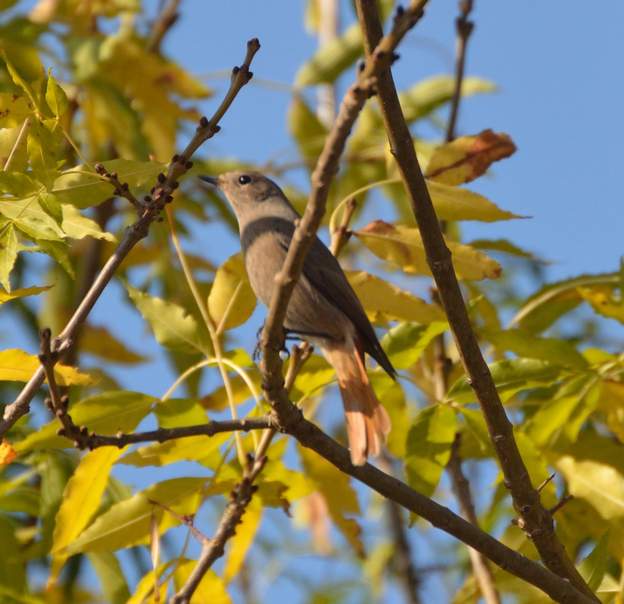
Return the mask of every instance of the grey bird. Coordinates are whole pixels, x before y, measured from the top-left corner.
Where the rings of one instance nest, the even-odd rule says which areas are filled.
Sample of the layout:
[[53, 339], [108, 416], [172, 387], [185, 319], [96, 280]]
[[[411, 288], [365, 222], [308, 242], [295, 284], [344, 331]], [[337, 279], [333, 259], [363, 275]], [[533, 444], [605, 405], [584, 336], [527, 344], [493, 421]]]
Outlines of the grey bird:
[[[391, 426], [387, 412], [379, 402], [370, 383], [365, 366], [365, 353], [369, 354], [394, 380], [396, 372], [381, 346], [361, 304], [336, 259], [317, 236], [305, 260], [302, 274], [295, 287], [287, 311], [284, 327], [287, 332], [299, 336], [320, 348], [327, 360], [335, 368], [344, 408], [352, 464], [363, 465], [369, 455], [378, 456]], [[238, 220], [241, 244], [250, 283], [257, 297], [266, 305], [270, 303], [276, 276], [282, 268], [295, 228], [295, 223], [300, 217], [277, 184], [260, 173], [232, 171], [216, 177], [200, 176], [201, 179], [219, 188], [230, 203]]]

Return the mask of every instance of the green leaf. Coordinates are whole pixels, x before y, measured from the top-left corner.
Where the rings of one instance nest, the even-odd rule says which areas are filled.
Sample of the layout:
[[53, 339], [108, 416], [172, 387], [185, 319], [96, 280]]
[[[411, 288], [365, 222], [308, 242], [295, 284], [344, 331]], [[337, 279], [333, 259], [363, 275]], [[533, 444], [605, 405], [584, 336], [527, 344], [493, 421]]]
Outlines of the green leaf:
[[421, 410], [418, 414], [407, 435], [405, 465], [408, 483], [412, 488], [426, 496], [431, 496], [434, 492], [450, 457], [452, 445], [457, 428], [457, 420], [455, 412], [451, 407], [444, 405], [434, 405]]
[[[0, 381], [8, 381], [27, 382], [40, 366], [40, 362], [37, 356], [28, 354], [24, 351], [17, 349], [8, 349], [0, 351]], [[63, 386], [80, 385], [89, 385], [95, 382], [94, 378], [88, 374], [81, 372], [74, 367], [57, 363], [55, 367], [55, 377], [59, 385]]]
[[92, 565], [99, 579], [104, 600], [110, 604], [126, 604], [130, 596], [128, 586], [122, 569], [118, 559], [112, 552], [99, 552], [97, 553], [89, 553], [88, 558]]
[[18, 241], [14, 225], [8, 222], [2, 229], [0, 236], [0, 283], [8, 293], [12, 290], [9, 277], [17, 259], [18, 251]]
[[297, 144], [301, 157], [313, 165], [322, 150], [327, 133], [327, 129], [321, 122], [315, 113], [309, 107], [303, 98], [300, 94], [295, 94], [289, 109], [288, 118], [288, 127]]
[[495, 331], [487, 330], [483, 332], [484, 338], [493, 344], [498, 351], [510, 351], [520, 357], [542, 360], [579, 369], [587, 368], [588, 364], [584, 357], [578, 352], [573, 344], [564, 340], [553, 338], [542, 338], [532, 335], [530, 332], [518, 329], [508, 329], [510, 330]]
[[112, 242], [116, 242], [116, 237], [110, 233], [102, 231], [98, 223], [91, 219], [81, 215], [78, 209], [72, 205], [64, 204], [62, 207], [62, 229], [68, 237], [75, 239], [81, 239], [85, 237], [89, 237]]
[[253, 543], [256, 534], [261, 524], [263, 508], [261, 503], [256, 496], [247, 507], [241, 522], [236, 529], [236, 533], [229, 543], [229, 550], [223, 573], [223, 579], [225, 583], [231, 582], [238, 574], [243, 564], [248, 551]]
[[10, 128], [21, 127], [25, 120], [33, 114], [34, 108], [31, 102], [24, 95], [7, 92], [0, 92], [0, 128]]
[[45, 212], [54, 219], [54, 220], [62, 229], [63, 213], [61, 205], [55, 195], [47, 192], [40, 192], [37, 196], [40, 205]]
[[[584, 301], [588, 302], [595, 312], [602, 316], [617, 320], [621, 323], [624, 323], [624, 304], [622, 294], [621, 285], [617, 287], [608, 286], [579, 287], [578, 291]], [[615, 294], [617, 288], [620, 294]]]
[[[55, 181], [52, 192], [56, 195], [60, 202], [70, 204], [82, 209], [91, 206], [96, 205], [109, 198], [115, 193], [111, 183], [85, 166], [79, 166], [63, 172]], [[117, 173], [120, 182], [129, 184], [138, 196], [136, 189], [150, 188], [156, 181], [156, 176], [166, 168], [164, 164], [156, 162], [146, 162], [124, 159], [116, 159], [102, 162], [108, 172]]]
[[[454, 95], [455, 77], [447, 75], [439, 75], [427, 78], [417, 83], [407, 90], [400, 93], [399, 97], [405, 118], [408, 123], [424, 118], [443, 105], [451, 101]], [[461, 92], [463, 97], [471, 96], [475, 94], [492, 92], [496, 90], [496, 86], [491, 82], [475, 77], [467, 77], [463, 79]]]
[[620, 279], [619, 272], [592, 275], [583, 275], [573, 278], [546, 285], [528, 299], [512, 320], [512, 324], [532, 332], [537, 333], [545, 330], [564, 314], [574, 309], [581, 303], [582, 299], [578, 287], [591, 287], [605, 285], [617, 285]]
[[221, 265], [217, 271], [208, 298], [208, 308], [210, 315], [218, 327], [222, 325], [225, 330], [244, 324], [254, 311], [256, 304], [256, 297], [249, 282], [242, 254], [238, 253], [232, 256]]
[[526, 259], [543, 264], [547, 262], [540, 258], [530, 251], [528, 251], [505, 239], [497, 239], [493, 240], [489, 239], [479, 239], [470, 241], [470, 246], [479, 249], [499, 252]]
[[360, 26], [356, 23], [347, 28], [342, 35], [321, 47], [310, 60], [303, 64], [300, 68], [295, 78], [295, 86], [302, 87], [323, 83], [333, 83], [341, 73], [354, 63], [363, 52], [363, 40]]
[[[151, 411], [156, 398], [141, 393], [129, 391], [109, 391], [82, 400], [70, 405], [70, 412], [75, 423], [80, 426], [85, 425], [89, 430], [103, 434], [115, 434], [119, 431], [127, 432], [134, 430], [140, 421]], [[29, 450], [55, 447], [60, 448], [69, 446], [69, 442], [66, 438], [55, 435], [58, 428], [58, 421], [51, 421], [29, 435], [21, 441], [15, 444], [15, 448], [21, 453]]]
[[[375, 255], [407, 273], [430, 275], [423, 243], [418, 229], [401, 225], [390, 224], [381, 220], [375, 220], [363, 228], [353, 233]], [[452, 254], [454, 266], [458, 277], [469, 280], [476, 280], [486, 278], [499, 278], [502, 269], [499, 264], [484, 254], [467, 246], [453, 242], [446, 242]]]
[[139, 311], [149, 324], [157, 341], [164, 346], [176, 350], [189, 353], [194, 349], [207, 355], [211, 355], [211, 345], [205, 329], [198, 324], [196, 320], [177, 304], [153, 297], [130, 286], [127, 286], [129, 296]]
[[500, 208], [482, 195], [457, 186], [448, 185], [428, 179], [427, 186], [439, 220], [462, 221], [472, 220], [484, 222], [491, 222], [514, 219], [524, 217]]
[[393, 320], [410, 321], [421, 323], [429, 323], [436, 321], [443, 320], [444, 314], [437, 305], [430, 304], [418, 297], [378, 277], [363, 271], [344, 271], [347, 277], [363, 306], [371, 322], [383, 324]]
[[[492, 376], [501, 395], [509, 392], [513, 393], [523, 390], [527, 390], [539, 386], [550, 384], [557, 379], [561, 371], [560, 367], [547, 362], [531, 359], [518, 358], [510, 360], [499, 361], [489, 365]], [[475, 401], [475, 396], [473, 390], [466, 378], [462, 377], [455, 382], [447, 394], [448, 398], [460, 403]]]
[[49, 241], [41, 239], [37, 241], [38, 251], [45, 253], [51, 257], [66, 271], [70, 278], [75, 279], [75, 273], [69, 251], [69, 247], [64, 241]]
[[434, 338], [448, 329], [448, 324], [444, 321], [436, 321], [427, 326], [411, 323], [401, 323], [387, 332], [382, 339], [381, 344], [394, 367], [399, 370], [411, 368], [421, 356], [425, 349]]
[[108, 482], [109, 474], [113, 465], [119, 457], [122, 451], [113, 447], [105, 447], [88, 452], [81, 460], [65, 488], [61, 505], [56, 515], [51, 553], [52, 557], [50, 576], [53, 581], [57, 578], [67, 558], [66, 551], [67, 547], [79, 536], [99, 507], [101, 499]]
[[41, 240], [60, 241], [64, 234], [53, 218], [44, 211], [39, 202], [39, 197], [36, 195], [18, 199], [0, 199], [0, 213], [12, 222], [19, 230], [23, 232], [29, 237], [36, 240]]
[[604, 577], [609, 559], [609, 533], [606, 531], [598, 541], [590, 554], [582, 560], [579, 566], [579, 572], [592, 592], [596, 592], [600, 586]]
[[71, 555], [81, 552], [103, 552], [116, 550], [147, 542], [150, 535], [150, 526], [152, 515], [156, 516], [159, 522], [159, 533], [163, 532], [179, 523], [178, 519], [164, 510], [159, 504], [169, 507], [178, 515], [195, 513], [201, 499], [201, 490], [207, 478], [185, 477], [171, 479], [155, 484], [127, 499], [113, 505], [93, 522], [67, 549], [67, 553]]
[[52, 75], [50, 70], [48, 75], [45, 96], [46, 101], [48, 106], [52, 112], [57, 118], [62, 116], [67, 110], [69, 103], [65, 92]]
[[8, 172], [4, 171], [0, 173], [0, 189], [3, 193], [7, 193], [16, 197], [26, 197], [33, 193], [37, 192], [43, 188], [43, 185], [28, 175], [20, 172]]

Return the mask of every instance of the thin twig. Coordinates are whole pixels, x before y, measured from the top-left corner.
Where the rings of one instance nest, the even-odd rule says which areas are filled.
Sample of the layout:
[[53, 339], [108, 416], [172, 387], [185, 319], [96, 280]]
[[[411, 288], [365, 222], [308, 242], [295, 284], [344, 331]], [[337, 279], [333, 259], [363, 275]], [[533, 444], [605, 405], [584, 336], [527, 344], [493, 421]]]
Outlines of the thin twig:
[[133, 206], [140, 218], [145, 208], [144, 204], [137, 199], [131, 191], [127, 182], [122, 182], [120, 181], [116, 172], [108, 172], [104, 165], [101, 163], [96, 163], [94, 167], [96, 172], [111, 183], [114, 188], [114, 195], [126, 198]]
[[[378, 77], [378, 94], [392, 153], [396, 160], [407, 191], [410, 197], [425, 249], [428, 262], [463, 363], [484, 414], [492, 442], [516, 508], [525, 522], [527, 533], [534, 543], [545, 565], [559, 576], [567, 579], [579, 590], [595, 601], [595, 597], [575, 567], [555, 533], [552, 516], [541, 504], [539, 493], [534, 488], [514, 437], [513, 427], [506, 414], [487, 364], [482, 354], [467, 311], [452, 263], [451, 254], [444, 240], [415, 151], [410, 131], [405, 121], [391, 72], [388, 68]], [[355, 0], [368, 54], [374, 56], [376, 44], [383, 34], [375, 0]]]
[[159, 52], [163, 38], [178, 20], [180, 15], [178, 11], [181, 0], [170, 0], [157, 17], [153, 23], [146, 47], [149, 52]]
[[24, 140], [31, 122], [31, 117], [26, 117], [22, 125], [10, 152], [4, 164], [3, 169], [5, 172], [10, 170], [12, 162], [17, 154], [17, 150]]
[[350, 198], [346, 203], [343, 213], [341, 223], [333, 233], [331, 233], [331, 241], [330, 250], [334, 256], [338, 256], [348, 241], [351, 235], [351, 231], [349, 230], [349, 226], [357, 206], [357, 200], [354, 198]]
[[[255, 37], [247, 43], [247, 52], [243, 65], [234, 68], [230, 87], [223, 100], [210, 120], [204, 117], [200, 121], [197, 131], [182, 153], [173, 157], [166, 175], [161, 173], [141, 217], [126, 230], [126, 234], [93, 283], [91, 287], [58, 337], [62, 345], [72, 339], [75, 332], [86, 319], [93, 307], [123, 261], [136, 244], [146, 237], [151, 224], [158, 219], [165, 204], [172, 200], [172, 192], [178, 187], [178, 179], [192, 167], [191, 156], [201, 145], [219, 131], [219, 122], [232, 103], [243, 86], [250, 81], [252, 74], [249, 68], [254, 56], [261, 46]], [[41, 366], [26, 384], [14, 402], [5, 407], [3, 417], [0, 423], [0, 437], [4, 436], [17, 420], [28, 412], [29, 404], [44, 381], [45, 371]]]
[[[464, 474], [459, 453], [461, 434], [457, 433], [454, 440], [447, 469], [451, 478], [452, 489], [459, 503], [462, 516], [477, 528], [479, 525], [473, 501], [469, 483]], [[500, 604], [501, 600], [495, 584], [493, 573], [484, 556], [476, 550], [469, 547], [468, 551], [475, 579], [486, 604]]]

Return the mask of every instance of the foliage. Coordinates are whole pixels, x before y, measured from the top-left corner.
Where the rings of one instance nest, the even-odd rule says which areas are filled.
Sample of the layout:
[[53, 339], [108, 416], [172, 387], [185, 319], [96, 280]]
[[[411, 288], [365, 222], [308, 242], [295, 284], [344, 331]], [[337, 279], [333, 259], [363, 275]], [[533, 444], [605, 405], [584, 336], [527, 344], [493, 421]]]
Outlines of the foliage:
[[[27, 14], [18, 2], [2, 2], [0, 90], [0, 303], [22, 333], [36, 336], [38, 326], [61, 328], [99, 267], [133, 219], [133, 209], [93, 167], [98, 161], [142, 196], [171, 156], [186, 125], [200, 116], [194, 105], [212, 93], [197, 77], [148, 45], [147, 16], [135, 0], [40, 2]], [[515, 424], [518, 443], [536, 486], [553, 470], [558, 475], [541, 493], [551, 507], [563, 493], [575, 498], [556, 513], [557, 531], [588, 582], [608, 599], [621, 586], [624, 534], [624, 355], [598, 347], [592, 327], [604, 320], [624, 322], [623, 273], [578, 276], [557, 284], [536, 283], [536, 292], [523, 300], [516, 282], [535, 273], [539, 261], [508, 240], [461, 243], [461, 221], [493, 222], [521, 217], [464, 186], [487, 173], [493, 164], [516, 151], [509, 135], [485, 130], [446, 144], [414, 137], [440, 220], [452, 221], [447, 241], [496, 383]], [[35, 413], [16, 425], [0, 448], [0, 532], [5, 560], [0, 570], [0, 600], [8, 602], [130, 602], [161, 601], [184, 583], [195, 566], [180, 535], [193, 540], [197, 530], [211, 535], [214, 518], [241, 477], [240, 454], [252, 453], [258, 436], [226, 434], [78, 453], [70, 440], [57, 434], [58, 420]], [[203, 245], [204, 256], [175, 254], [163, 223], [133, 251], [119, 272], [125, 303], [139, 312], [186, 391], [183, 399], [164, 393], [130, 391], [113, 376], [112, 364], [130, 371], [149, 357], [110, 325], [85, 324], [70, 365], [58, 364], [55, 379], [69, 394], [74, 423], [108, 436], [144, 425], [168, 428], [205, 423], [226, 413], [255, 416], [264, 410], [258, 369], [247, 352], [254, 348], [250, 318], [257, 304], [238, 254], [225, 259], [218, 246]], [[425, 299], [430, 274], [419, 232], [408, 219], [406, 196], [389, 152], [378, 106], [372, 98], [357, 122], [330, 196], [331, 226], [338, 224], [346, 200], [355, 196], [359, 205], [351, 238], [343, 253], [348, 277], [373, 324], [385, 333], [382, 344], [401, 376], [394, 384], [372, 368], [372, 382], [394, 421], [389, 447], [411, 487], [442, 500], [448, 497], [440, 483], [457, 433], [461, 435], [460, 456], [486, 482], [498, 471], [484, 423], [453, 349], [449, 391], [438, 401], [432, 381], [435, 338], [449, 329], [438, 303]], [[388, 534], [367, 531], [383, 512], [379, 499], [365, 498], [349, 479], [309, 450], [289, 448], [284, 436], [274, 440], [254, 498], [229, 546], [224, 568], [206, 574], [197, 591], [197, 601], [229, 602], [270, 566], [271, 557], [297, 580], [309, 601], [346, 602], [354, 589], [365, 602], [369, 591], [360, 575], [354, 584], [307, 584], [288, 563], [293, 550], [316, 553], [367, 576], [376, 590], [397, 579], [388, 561]], [[350, 77], [363, 51], [360, 29], [354, 24], [300, 67], [288, 117], [302, 183], [321, 150], [328, 130], [317, 116], [306, 87]], [[222, 202], [188, 178], [173, 202], [173, 223], [190, 247], [194, 222], [213, 219], [222, 231], [232, 234], [232, 220]], [[299, 374], [291, 394], [309, 417], [328, 423], [325, 400], [334, 394], [334, 374], [322, 357], [313, 354]], [[412, 126], [433, 118], [452, 101], [452, 76], [438, 76], [414, 84], [400, 94], [405, 115]], [[482, 506], [481, 525], [530, 557], [538, 555], [515, 526], [508, 497], [496, 477]], [[0, 350], [0, 385], [4, 402], [11, 400], [40, 364], [33, 350]], [[470, 572], [463, 566], [444, 579], [457, 591], [456, 601], [473, 601]], [[497, 576], [498, 589], [523, 601], [538, 601], [528, 585]], [[198, 163], [206, 172], [250, 163], [207, 156]], [[494, 85], [480, 78], [465, 78], [463, 96], [490, 92]], [[127, 468], [149, 468], [153, 484], [137, 490]], [[291, 188], [289, 195], [299, 207], [307, 191]], [[581, 322], [577, 309], [595, 313], [590, 322]], [[575, 338], [562, 337], [561, 325], [573, 326]], [[315, 2], [309, 2], [309, 25], [315, 28]], [[46, 577], [46, 589], [33, 580], [35, 570]], [[189, 283], [199, 294], [199, 302], [187, 291]], [[362, 213], [375, 219], [364, 225]]]

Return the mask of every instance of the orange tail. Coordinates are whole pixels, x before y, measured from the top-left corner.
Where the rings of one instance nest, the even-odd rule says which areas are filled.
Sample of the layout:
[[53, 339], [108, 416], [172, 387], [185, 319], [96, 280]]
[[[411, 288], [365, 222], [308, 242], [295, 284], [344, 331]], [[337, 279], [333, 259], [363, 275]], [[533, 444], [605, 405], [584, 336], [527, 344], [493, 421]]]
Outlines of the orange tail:
[[368, 455], [375, 456], [379, 455], [381, 448], [391, 427], [390, 417], [377, 398], [369, 380], [364, 363], [363, 355], [355, 347], [351, 349], [341, 348], [323, 349], [326, 358], [335, 369], [343, 402], [346, 422], [346, 427], [351, 456], [351, 460], [354, 465], [362, 465], [366, 462]]

